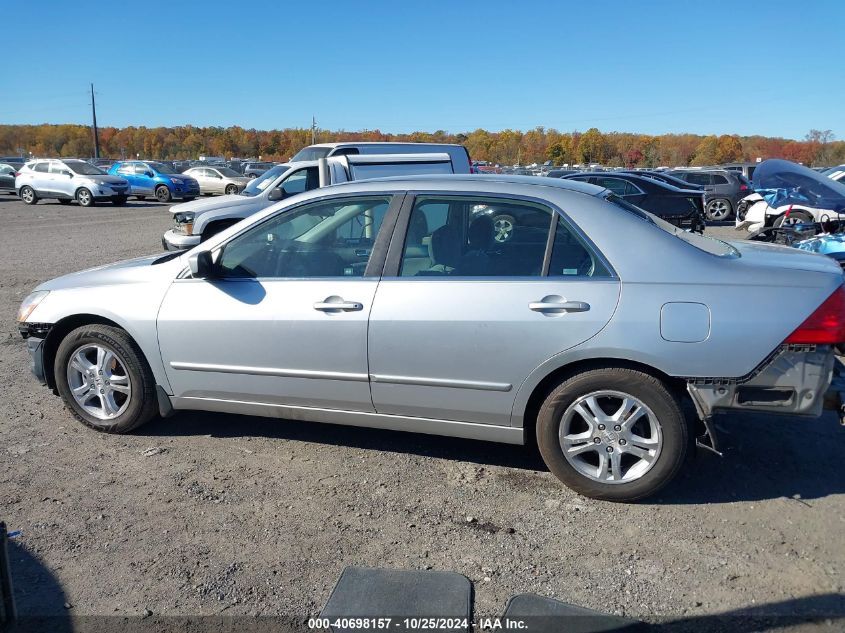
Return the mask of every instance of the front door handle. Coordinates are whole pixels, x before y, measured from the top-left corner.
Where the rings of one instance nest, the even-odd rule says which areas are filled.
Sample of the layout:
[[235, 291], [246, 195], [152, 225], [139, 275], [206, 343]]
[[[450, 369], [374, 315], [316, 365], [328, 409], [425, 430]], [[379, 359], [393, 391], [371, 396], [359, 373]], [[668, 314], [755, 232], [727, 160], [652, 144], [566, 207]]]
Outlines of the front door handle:
[[585, 312], [590, 310], [590, 306], [588, 303], [579, 301], [565, 301], [558, 297], [544, 297], [541, 301], [529, 303], [529, 309], [536, 312], [558, 314], [573, 312]]
[[336, 296], [331, 296], [322, 301], [314, 303], [312, 307], [316, 310], [331, 313], [354, 311], [359, 311], [363, 309], [363, 304], [358, 302], [353, 302], [345, 301], [342, 297]]

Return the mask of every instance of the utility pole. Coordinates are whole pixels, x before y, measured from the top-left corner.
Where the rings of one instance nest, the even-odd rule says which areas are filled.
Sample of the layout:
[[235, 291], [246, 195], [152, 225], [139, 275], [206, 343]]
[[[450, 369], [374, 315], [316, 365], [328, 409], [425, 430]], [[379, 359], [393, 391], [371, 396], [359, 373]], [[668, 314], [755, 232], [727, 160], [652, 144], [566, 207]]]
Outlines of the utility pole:
[[92, 115], [92, 126], [94, 146], [94, 158], [99, 158], [99, 145], [97, 123], [96, 116], [95, 99], [94, 94], [93, 83], [91, 83]]
[[316, 121], [314, 116], [312, 115], [311, 137], [311, 143], [312, 145], [316, 143]]

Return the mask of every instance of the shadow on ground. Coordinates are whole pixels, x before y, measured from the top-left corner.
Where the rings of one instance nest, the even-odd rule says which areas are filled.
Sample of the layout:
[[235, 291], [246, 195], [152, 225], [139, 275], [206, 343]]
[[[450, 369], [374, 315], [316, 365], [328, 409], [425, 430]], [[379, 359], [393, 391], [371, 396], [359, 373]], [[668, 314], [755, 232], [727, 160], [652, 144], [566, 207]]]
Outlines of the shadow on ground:
[[[797, 503], [811, 504], [812, 500], [845, 492], [845, 478], [839, 476], [842, 452], [845, 447], [845, 429], [838, 424], [834, 415], [827, 414], [818, 420], [745, 414], [725, 417], [717, 420], [723, 457], [699, 450], [679, 477], [651, 501], [664, 504], [696, 504], [762, 500], [786, 497]], [[222, 438], [261, 437], [401, 453], [532, 471], [548, 471], [532, 441], [525, 447], [401, 432], [264, 418], [197, 412], [185, 412], [168, 419], [153, 421], [139, 431], [147, 436], [176, 436], [209, 435]]]

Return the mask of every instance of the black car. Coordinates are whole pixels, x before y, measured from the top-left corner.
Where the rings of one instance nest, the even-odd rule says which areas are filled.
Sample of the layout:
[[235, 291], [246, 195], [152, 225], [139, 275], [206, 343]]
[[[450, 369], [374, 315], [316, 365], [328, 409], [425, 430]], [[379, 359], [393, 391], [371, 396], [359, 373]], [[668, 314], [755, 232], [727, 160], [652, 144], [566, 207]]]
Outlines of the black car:
[[585, 172], [564, 176], [564, 178], [595, 184], [608, 189], [630, 203], [655, 215], [677, 226], [699, 232], [703, 232], [705, 226], [704, 213], [704, 196], [702, 190], [681, 188], [644, 175], [621, 172], [606, 173], [602, 172]]
[[728, 220], [736, 211], [740, 200], [754, 192], [751, 184], [741, 172], [718, 169], [689, 169], [672, 171], [670, 174], [692, 184], [702, 186], [706, 192], [705, 205], [705, 219], [712, 221], [721, 221]]
[[0, 192], [15, 193], [15, 175], [20, 166], [11, 165], [11, 164], [0, 162]]
[[577, 170], [571, 169], [561, 169], [557, 168], [549, 171], [547, 175], [549, 177], [561, 178], [572, 174], [579, 173]]

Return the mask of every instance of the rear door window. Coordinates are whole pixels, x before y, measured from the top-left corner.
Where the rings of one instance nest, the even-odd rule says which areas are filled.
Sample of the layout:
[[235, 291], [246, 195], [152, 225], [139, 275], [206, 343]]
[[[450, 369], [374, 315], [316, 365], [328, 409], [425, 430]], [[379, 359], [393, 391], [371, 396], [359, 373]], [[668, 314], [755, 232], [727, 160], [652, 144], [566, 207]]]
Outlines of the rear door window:
[[47, 173], [49, 170], [49, 163], [45, 162], [39, 162], [38, 164], [37, 162], [33, 168], [33, 172], [34, 171], [42, 173]]
[[714, 185], [724, 185], [729, 184], [727, 178], [726, 179], [723, 175], [717, 174], [713, 174], [712, 176], [712, 180]]
[[499, 198], [422, 196], [417, 198], [411, 211], [399, 271], [401, 277], [543, 277], [550, 229], [554, 226], [556, 230], [549, 274], [556, 276], [607, 276], [607, 270], [586, 244], [554, 210], [544, 205], [528, 201]]

